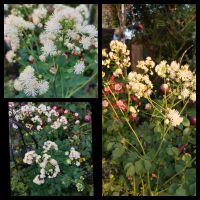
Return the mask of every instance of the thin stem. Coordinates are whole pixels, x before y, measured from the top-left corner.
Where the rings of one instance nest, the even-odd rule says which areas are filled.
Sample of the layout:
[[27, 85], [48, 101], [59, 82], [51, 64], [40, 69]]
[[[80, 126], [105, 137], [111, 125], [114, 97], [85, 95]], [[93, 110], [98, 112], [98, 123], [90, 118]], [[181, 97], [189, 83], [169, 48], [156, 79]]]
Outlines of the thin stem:
[[68, 95], [66, 94], [65, 98], [69, 98], [78, 91], [86, 85], [97, 75], [98, 71], [98, 70], [89, 78], [91, 79], [89, 79], [83, 84], [79, 87], [73, 91]]
[[151, 114], [140, 110], [140, 112], [145, 113], [143, 114], [151, 115], [153, 117], [159, 118], [163, 119], [163, 117]]
[[177, 176], [183, 172], [184, 172], [187, 167], [192, 163], [194, 163], [192, 162], [196, 160], [196, 157], [195, 157], [188, 163], [190, 164], [188, 164], [181, 170], [174, 175], [166, 181], [165, 182], [159, 189], [160, 189], [168, 183]]
[[61, 82], [62, 96], [62, 98], [64, 98], [64, 94], [63, 81], [63, 77], [61, 67], [60, 70]]
[[152, 100], [151, 99], [147, 97], [147, 98], [151, 104], [155, 109], [156, 110], [164, 117], [166, 116], [156, 107], [155, 106], [152, 102]]
[[189, 101], [189, 99], [188, 99], [180, 112], [180, 114], [183, 112]]
[[151, 194], [152, 194], [150, 181], [149, 172], [148, 170], [147, 175], [147, 180], [150, 193]]
[[141, 175], [140, 173], [140, 178], [142, 185], [142, 193], [144, 197], [144, 184], [143, 180], [141, 176]]
[[[138, 137], [137, 133], [136, 133], [130, 124], [128, 120], [125, 116], [124, 113], [120, 107], [119, 108], [122, 114], [125, 118], [125, 120], [130, 128], [135, 137], [136, 137], [137, 141], [139, 144], [142, 150], [143, 154], [144, 156], [145, 154], [145, 152], [142, 144], [139, 138]], [[110, 91], [114, 98], [117, 103], [117, 100], [115, 96], [111, 90]]]
[[164, 134], [161, 141], [159, 146], [155, 154], [153, 160], [152, 158], [152, 163], [158, 154], [161, 148], [165, 137], [169, 130], [170, 127], [170, 125]]

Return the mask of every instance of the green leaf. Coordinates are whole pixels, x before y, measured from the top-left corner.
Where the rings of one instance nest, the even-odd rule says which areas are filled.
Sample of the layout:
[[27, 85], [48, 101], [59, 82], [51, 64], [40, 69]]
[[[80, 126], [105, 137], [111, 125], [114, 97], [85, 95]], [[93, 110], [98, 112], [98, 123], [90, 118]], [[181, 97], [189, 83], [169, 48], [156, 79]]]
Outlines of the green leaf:
[[136, 161], [135, 164], [135, 170], [137, 174], [140, 174], [144, 172], [144, 168], [143, 165], [142, 160], [138, 160], [140, 161]]
[[192, 130], [190, 127], [188, 127], [184, 129], [183, 134], [185, 136], [187, 136], [191, 134]]
[[175, 196], [187, 196], [186, 190], [181, 186], [182, 187], [180, 187], [177, 189], [175, 194], [177, 195]]
[[124, 167], [125, 172], [129, 166], [130, 168], [130, 166], [134, 164], [130, 162], [128, 162]]
[[113, 142], [111, 142], [107, 144], [107, 151], [110, 151], [115, 143]]
[[185, 164], [183, 160], [179, 160], [175, 166], [175, 169], [177, 173], [183, 170], [185, 166]]
[[133, 176], [135, 173], [135, 169], [134, 165], [130, 165], [127, 170], [126, 174], [127, 178], [129, 176]]
[[161, 127], [162, 126], [158, 125], [154, 128], [154, 132], [157, 133], [161, 133], [162, 131]]
[[112, 153], [113, 160], [114, 158], [115, 160], [119, 158], [123, 155], [125, 151], [123, 147], [124, 146], [120, 147], [119, 147], [115, 149]]
[[189, 186], [189, 190], [191, 194], [191, 195], [196, 196], [196, 183], [194, 183]]
[[172, 183], [168, 189], [168, 192], [172, 194], [174, 194], [176, 191], [178, 187], [179, 186], [175, 183]]
[[119, 196], [120, 194], [120, 193], [115, 191], [114, 193], [113, 191], [113, 196]]
[[150, 171], [151, 167], [151, 162], [147, 160], [144, 160], [144, 166], [147, 171]]
[[182, 123], [185, 127], [189, 127], [190, 125], [190, 121], [185, 117], [184, 116]]
[[170, 147], [166, 149], [168, 155], [172, 156], [176, 156], [176, 158], [179, 154], [178, 149], [175, 147]]

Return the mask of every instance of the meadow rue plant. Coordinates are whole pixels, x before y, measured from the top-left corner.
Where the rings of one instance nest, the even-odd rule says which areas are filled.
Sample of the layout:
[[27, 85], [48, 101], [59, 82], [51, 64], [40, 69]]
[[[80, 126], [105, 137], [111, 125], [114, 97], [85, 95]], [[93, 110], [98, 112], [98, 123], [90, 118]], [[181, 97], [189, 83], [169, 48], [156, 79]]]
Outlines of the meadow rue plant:
[[4, 40], [10, 49], [6, 54], [5, 57], [9, 63], [16, 63], [25, 70], [20, 73], [25, 73], [27, 67], [32, 68], [40, 79], [44, 77], [47, 80], [41, 82], [39, 87], [36, 80], [35, 80], [32, 85], [27, 85], [27, 87], [23, 88], [17, 78], [14, 84], [14, 88], [19, 97], [59, 97], [71, 97], [76, 94], [80, 97], [89, 94], [85, 94], [83, 89], [87, 87], [88, 93], [92, 95], [97, 94], [96, 87], [89, 87], [91, 83], [96, 85], [97, 77], [97, 67], [98, 63], [97, 59], [98, 47], [98, 31], [94, 24], [89, 24], [89, 11], [87, 5], [81, 4], [75, 8], [62, 4], [34, 4], [31, 6], [12, 4], [9, 15], [4, 18]]
[[128, 71], [129, 63], [129, 51], [124, 43], [117, 41], [111, 41], [110, 46], [110, 52], [106, 49], [102, 49], [102, 70], [103, 84], [102, 95], [103, 147], [103, 196], [166, 196], [170, 195], [183, 196], [196, 196], [196, 143], [195, 139], [196, 135], [196, 111], [194, 107], [196, 100], [196, 76], [195, 72], [191, 71], [189, 65], [179, 63], [175, 61], [169, 63], [165, 60], [155, 63], [150, 56], [143, 60], [137, 62], [136, 71]]
[[[23, 103], [9, 102], [9, 115], [11, 146], [10, 151], [12, 152], [11, 165], [11, 188], [12, 192], [15, 196], [19, 193], [16, 190], [16, 184], [26, 185], [26, 194], [29, 196], [43, 195], [47, 196], [55, 195], [59, 196], [82, 195], [92, 195], [93, 188], [92, 173], [92, 169], [91, 146], [92, 142], [91, 129], [91, 124], [85, 121], [86, 114], [91, 113], [90, 108], [88, 103]], [[18, 180], [18, 174], [24, 178]], [[79, 120], [79, 124], [75, 122]]]

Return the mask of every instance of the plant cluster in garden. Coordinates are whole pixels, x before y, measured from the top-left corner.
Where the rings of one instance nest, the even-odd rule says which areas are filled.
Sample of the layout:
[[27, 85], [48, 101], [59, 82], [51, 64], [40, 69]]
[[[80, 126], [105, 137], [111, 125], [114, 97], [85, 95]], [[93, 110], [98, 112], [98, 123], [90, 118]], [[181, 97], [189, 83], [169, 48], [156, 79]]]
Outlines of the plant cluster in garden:
[[44, 151], [42, 152], [43, 154], [42, 156], [35, 153], [35, 151], [30, 151], [26, 153], [24, 158], [23, 161], [25, 163], [30, 164], [28, 165], [33, 164], [34, 161], [41, 167], [40, 172], [40, 174], [36, 176], [33, 180], [34, 183], [39, 185], [44, 184], [45, 180], [44, 179], [47, 175], [49, 179], [50, 178], [55, 178], [60, 171], [59, 165], [58, 164], [56, 160], [51, 158], [51, 156], [46, 153], [53, 147], [53, 149], [58, 150], [58, 149], [57, 145], [53, 142], [49, 141], [46, 141], [43, 147]]
[[[62, 91], [62, 97], [74, 94], [74, 90], [78, 90], [82, 88], [81, 85], [85, 86], [90, 81], [94, 78], [97, 73], [96, 64], [97, 66], [98, 33], [96, 27], [93, 25], [88, 24], [89, 15], [89, 11], [86, 5], [81, 4], [75, 8], [60, 4], [55, 4], [52, 6], [41, 4], [33, 4], [29, 6], [23, 5], [25, 6], [17, 5], [11, 9], [11, 13], [4, 20], [4, 39], [11, 50], [9, 50], [5, 56], [8, 62], [12, 63], [17, 61], [22, 67], [23, 71], [20, 75], [14, 82], [14, 86], [15, 90], [23, 93], [27, 96], [36, 97], [46, 94], [48, 96], [54, 96], [58, 85], [61, 85]], [[65, 86], [66, 80], [73, 80], [73, 77], [82, 81], [75, 86], [71, 85], [71, 88]], [[88, 70], [93, 72], [90, 78], [85, 79], [83, 73]], [[3, 7], [7, 10], [7, 5]]]
[[[10, 101], [9, 106], [12, 110], [9, 110], [9, 115], [10, 117], [14, 116], [14, 118], [18, 123], [19, 121], [26, 124], [25, 125], [26, 127], [31, 129], [32, 130], [36, 129], [38, 131], [42, 130], [44, 127], [46, 122], [50, 124], [47, 124], [54, 130], [61, 128], [65, 131], [68, 127], [68, 122], [67, 118], [69, 117], [70, 118], [70, 122], [69, 126], [73, 125], [72, 124], [76, 125], [80, 124], [79, 115], [77, 112], [74, 113], [66, 109], [67, 110], [54, 106], [52, 107], [41, 104], [38, 106], [33, 105], [35, 104], [27, 104], [22, 106], [18, 109], [15, 109], [15, 105], [12, 101], [11, 103]], [[12, 126], [16, 129], [18, 129], [17, 124], [13, 123]]]
[[[75, 191], [87, 194], [91, 189], [91, 180], [90, 176], [92, 175], [91, 152], [91, 120], [85, 120], [85, 116], [90, 116], [91, 119], [91, 112], [86, 110], [86, 113], [83, 115], [77, 112], [73, 112], [66, 108], [58, 105], [54, 105], [50, 106], [46, 103], [35, 104], [33, 103], [24, 104], [9, 102], [9, 112], [10, 122], [12, 129], [11, 138], [16, 146], [16, 143], [14, 138], [21, 133], [23, 134], [22, 143], [18, 143], [19, 148], [18, 152], [21, 152], [21, 156], [23, 157], [23, 163], [31, 166], [29, 167], [19, 167], [26, 165], [15, 163], [18, 169], [18, 170], [22, 172], [23, 182], [21, 179], [19, 183], [28, 184], [27, 193], [34, 195], [38, 194], [42, 195], [45, 194], [50, 195], [54, 194], [56, 195], [60, 194], [64, 195], [72, 193]], [[15, 174], [11, 175], [12, 179], [17, 178]], [[25, 147], [24, 153], [19, 149], [24, 147]], [[36, 141], [38, 145], [34, 145]], [[11, 146], [15, 149], [18, 149], [18, 148]], [[15, 188], [11, 189], [15, 192]], [[37, 187], [33, 185], [39, 185]]]
[[102, 71], [103, 83], [102, 97], [103, 119], [103, 195], [113, 195], [117, 196], [124, 195], [126, 196], [131, 195], [135, 196], [139, 195], [146, 196], [146, 195], [155, 196], [159, 195], [166, 191], [171, 194], [182, 195], [195, 195], [195, 172], [196, 146], [195, 139], [196, 127], [192, 116], [195, 120], [195, 109], [190, 106], [195, 104], [196, 100], [196, 74], [190, 70], [188, 64], [182, 65], [173, 60], [170, 65], [164, 60], [157, 64], [148, 56], [146, 60], [138, 61], [137, 68], [137, 72], [127, 72], [128, 63], [130, 59], [126, 45], [118, 41], [111, 41], [110, 46], [110, 53], [105, 49], [102, 50], [102, 63], [103, 67]]

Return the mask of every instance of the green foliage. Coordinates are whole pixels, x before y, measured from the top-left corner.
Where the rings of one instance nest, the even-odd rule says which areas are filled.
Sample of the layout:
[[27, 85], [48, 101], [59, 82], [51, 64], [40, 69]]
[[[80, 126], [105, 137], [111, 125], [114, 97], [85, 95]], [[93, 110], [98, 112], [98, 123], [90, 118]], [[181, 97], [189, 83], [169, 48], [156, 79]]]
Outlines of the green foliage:
[[190, 47], [190, 48], [184, 57], [182, 62], [187, 62], [195, 69], [195, 59], [196, 61], [195, 52], [195, 48], [191, 49], [191, 45], [195, 46], [196, 18], [196, 4], [133, 4], [134, 8], [133, 12], [137, 14], [137, 21], [141, 21], [144, 26], [144, 31], [136, 34], [136, 38], [133, 39], [136, 41], [140, 41], [144, 44], [149, 48], [150, 47], [153, 51], [152, 57], [159, 61], [164, 58], [172, 61], [177, 59], [181, 57], [185, 50]]
[[[31, 130], [21, 129], [21, 128], [11, 130], [12, 144], [15, 163], [11, 162], [10, 168], [11, 174], [11, 186], [12, 196], [84, 196], [93, 195], [92, 160], [91, 154], [92, 146], [91, 123], [84, 122], [84, 116], [91, 110], [90, 103], [41, 103], [47, 106], [57, 106], [57, 110], [61, 109], [68, 110], [69, 113], [65, 115], [68, 121], [66, 130], [61, 127], [57, 129], [52, 129], [51, 124], [59, 118], [51, 116], [52, 122], [47, 122], [47, 120], [43, 114], [35, 113], [30, 117], [37, 115], [46, 122], [42, 130], [38, 131], [33, 127], [37, 127], [33, 124]], [[52, 141], [58, 146], [58, 150], [50, 149], [47, 154], [57, 161], [60, 171], [56, 177], [51, 179], [46, 176], [44, 184], [38, 185], [32, 181], [40, 172], [40, 168], [38, 164], [34, 162], [32, 165], [25, 164], [23, 161], [24, 156], [27, 151], [34, 150], [37, 155], [44, 155], [43, 143], [49, 140]], [[64, 152], [70, 152], [71, 147], [73, 147], [80, 153], [80, 157], [78, 160], [81, 166], [78, 166], [74, 163], [69, 164], [69, 157]], [[32, 123], [30, 119], [27, 115], [24, 120], [20, 120], [19, 122], [23, 126], [28, 123]], [[21, 103], [15, 103], [15, 109], [17, 110], [22, 106]], [[22, 141], [20, 135], [20, 129], [23, 135], [25, 144]], [[38, 147], [37, 149], [32, 138], [33, 136], [37, 143]], [[80, 119], [80, 124], [75, 124], [76, 119]], [[79, 114], [78, 118], [74, 117], [76, 112]], [[39, 102], [34, 104], [36, 106], [42, 105]]]

